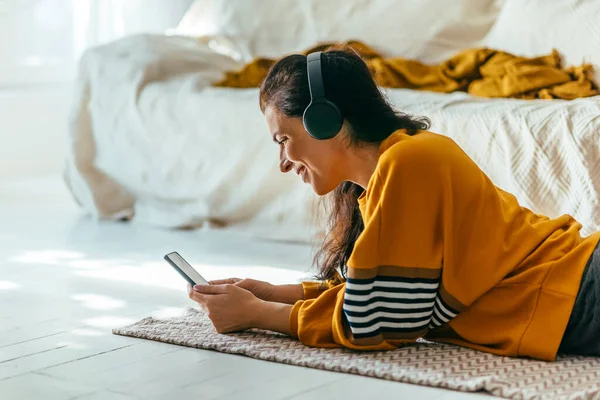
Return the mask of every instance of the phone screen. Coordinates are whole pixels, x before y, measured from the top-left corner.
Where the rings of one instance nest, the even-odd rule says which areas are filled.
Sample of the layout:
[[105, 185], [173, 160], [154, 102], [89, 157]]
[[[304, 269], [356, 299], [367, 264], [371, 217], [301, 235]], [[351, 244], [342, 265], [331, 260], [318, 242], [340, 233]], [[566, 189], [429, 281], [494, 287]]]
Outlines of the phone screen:
[[200, 285], [208, 285], [209, 283], [182, 257], [176, 252], [171, 252], [164, 257], [166, 261], [174, 267], [177, 271], [189, 283], [193, 285], [199, 284]]

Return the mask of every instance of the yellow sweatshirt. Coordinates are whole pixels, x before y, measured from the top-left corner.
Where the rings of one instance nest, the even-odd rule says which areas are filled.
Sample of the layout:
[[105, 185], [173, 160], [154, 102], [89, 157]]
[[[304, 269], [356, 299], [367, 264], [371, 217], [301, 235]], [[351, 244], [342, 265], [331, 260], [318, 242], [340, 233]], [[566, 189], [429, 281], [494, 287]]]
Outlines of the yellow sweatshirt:
[[365, 191], [358, 200], [365, 227], [348, 262], [347, 281], [319, 291], [318, 283], [304, 282], [305, 299], [294, 304], [290, 318], [291, 333], [307, 345], [317, 347], [345, 347], [355, 349], [392, 349], [422, 337], [428, 340], [451, 343], [505, 356], [525, 356], [550, 361], [554, 360], [572, 310], [585, 266], [600, 237], [600, 231], [583, 239], [580, 235], [581, 224], [568, 215], [552, 219], [522, 207], [514, 196], [496, 187], [478, 166], [448, 137], [426, 131], [410, 136], [400, 129], [380, 144], [378, 165]]

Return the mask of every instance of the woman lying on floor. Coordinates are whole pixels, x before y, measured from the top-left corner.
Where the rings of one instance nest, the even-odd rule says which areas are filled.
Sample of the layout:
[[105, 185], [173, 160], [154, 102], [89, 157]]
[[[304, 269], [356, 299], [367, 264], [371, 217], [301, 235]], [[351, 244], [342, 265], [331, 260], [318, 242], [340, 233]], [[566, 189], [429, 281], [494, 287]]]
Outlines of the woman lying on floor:
[[600, 355], [600, 232], [582, 239], [580, 235], [581, 224], [568, 215], [552, 219], [520, 206], [514, 196], [498, 188], [451, 138], [427, 131], [430, 122], [396, 112], [382, 96], [363, 61], [352, 52], [332, 51], [305, 56], [292, 54], [274, 65], [260, 88], [260, 105], [274, 140], [279, 147], [281, 172], [295, 172], [321, 196], [334, 191], [329, 234], [316, 258], [322, 283], [275, 286], [265, 282], [232, 278], [189, 289], [189, 295], [205, 310], [220, 334], [258, 327], [294, 336], [310, 347], [344, 347], [361, 350], [393, 349], [421, 338], [464, 346], [500, 355], [555, 360], [557, 353]]

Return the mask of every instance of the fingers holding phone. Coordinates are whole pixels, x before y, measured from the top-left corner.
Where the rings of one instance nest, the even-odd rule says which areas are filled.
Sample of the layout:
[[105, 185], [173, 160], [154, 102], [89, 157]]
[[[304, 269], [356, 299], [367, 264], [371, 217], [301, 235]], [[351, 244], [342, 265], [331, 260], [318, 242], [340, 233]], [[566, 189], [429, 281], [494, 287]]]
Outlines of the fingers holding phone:
[[208, 282], [212, 285], [231, 285], [231, 284], [249, 291], [253, 294], [260, 299], [267, 301], [272, 301], [273, 294], [275, 286], [267, 282], [251, 279], [228, 278], [226, 279], [214, 280]]
[[209, 284], [214, 285], [231, 284], [235, 284], [243, 280], [239, 278], [226, 278], [228, 279], [213, 280], [209, 281]]
[[302, 284], [282, 285], [274, 285], [270, 283], [253, 279], [230, 278], [210, 281], [206, 281], [183, 257], [176, 252], [171, 252], [164, 257], [167, 262], [188, 282], [188, 295], [194, 285], [209, 285], [214, 286], [233, 285], [250, 292], [260, 300], [291, 304], [304, 299], [304, 293]]
[[234, 285], [228, 284], [224, 285], [197, 285], [193, 287], [188, 286], [190, 298], [199, 304], [200, 308], [206, 312], [208, 317], [212, 322], [218, 333], [226, 333], [245, 330], [252, 327], [262, 301], [258, 299], [250, 292]]
[[272, 301], [274, 292], [275, 286], [267, 282], [251, 279], [245, 279], [238, 281], [235, 285], [242, 288], [247, 290], [254, 294], [258, 298], [267, 301]]

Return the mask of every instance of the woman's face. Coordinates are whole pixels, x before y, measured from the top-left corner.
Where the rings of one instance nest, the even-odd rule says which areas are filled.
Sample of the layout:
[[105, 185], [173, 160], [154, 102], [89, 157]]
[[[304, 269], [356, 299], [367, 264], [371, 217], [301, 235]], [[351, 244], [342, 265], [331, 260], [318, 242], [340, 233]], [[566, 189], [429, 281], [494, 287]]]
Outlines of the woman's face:
[[280, 169], [283, 173], [294, 172], [306, 183], [310, 184], [318, 195], [324, 195], [334, 190], [345, 178], [346, 161], [344, 156], [346, 147], [342, 142], [343, 132], [328, 140], [318, 140], [311, 137], [306, 131], [300, 117], [286, 117], [274, 107], [268, 105], [264, 114], [271, 134], [279, 149]]

